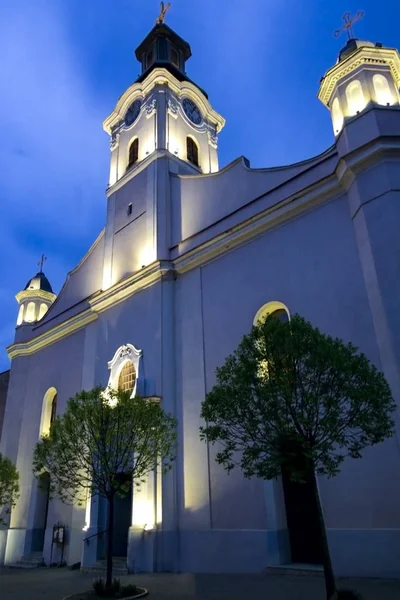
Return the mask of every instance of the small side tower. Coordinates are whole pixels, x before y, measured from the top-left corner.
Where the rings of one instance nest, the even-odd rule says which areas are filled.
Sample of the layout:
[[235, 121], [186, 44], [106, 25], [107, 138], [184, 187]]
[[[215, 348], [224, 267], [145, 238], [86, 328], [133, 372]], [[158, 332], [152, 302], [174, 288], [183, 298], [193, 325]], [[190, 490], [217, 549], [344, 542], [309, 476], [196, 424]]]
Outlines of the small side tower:
[[41, 258], [40, 265], [40, 271], [33, 277], [29, 280], [24, 289], [15, 296], [20, 306], [17, 321], [17, 327], [21, 325], [33, 323], [41, 319], [46, 313], [57, 297], [53, 292], [50, 282], [42, 271], [44, 257]]
[[339, 135], [347, 119], [356, 117], [371, 105], [387, 107], [399, 106], [400, 66], [400, 56], [397, 49], [383, 47], [381, 43], [374, 44], [370, 42], [351, 38], [340, 52], [336, 65], [329, 70], [322, 79], [318, 97], [325, 106], [330, 110], [335, 136]]

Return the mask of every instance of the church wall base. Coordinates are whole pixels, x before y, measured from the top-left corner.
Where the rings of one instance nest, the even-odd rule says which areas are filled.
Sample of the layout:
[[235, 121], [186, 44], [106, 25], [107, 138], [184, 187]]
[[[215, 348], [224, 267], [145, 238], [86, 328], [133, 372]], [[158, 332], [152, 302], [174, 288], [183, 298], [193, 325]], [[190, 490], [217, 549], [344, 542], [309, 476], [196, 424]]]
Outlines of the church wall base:
[[338, 530], [329, 529], [327, 532], [333, 567], [337, 576], [360, 577], [400, 578], [400, 564], [399, 560], [400, 546], [400, 529], [352, 530]]
[[5, 558], [6, 548], [7, 541], [8, 529], [0, 529], [0, 566], [3, 566], [5, 562]]
[[268, 564], [268, 535], [266, 530], [211, 530], [209, 531], [181, 531], [180, 536], [180, 570], [184, 572], [232, 573], [261, 572]]
[[[160, 531], [147, 531], [131, 528], [129, 534], [128, 567], [131, 572], [181, 572], [204, 573], [260, 573], [270, 566], [291, 564], [288, 530], [222, 530], [166, 532]], [[398, 555], [400, 547], [400, 530], [328, 530], [328, 537], [335, 574], [341, 577], [363, 577], [400, 578], [400, 565], [398, 561]]]
[[[32, 538], [32, 530], [28, 530], [24, 528], [11, 528], [8, 530], [5, 556], [5, 565], [9, 565], [18, 561], [23, 556], [30, 551], [30, 546]], [[26, 549], [28, 546], [28, 552]]]
[[160, 536], [161, 532], [153, 531], [146, 531], [142, 528], [132, 527], [129, 530], [128, 554], [127, 561], [129, 571], [136, 573], [146, 572], [150, 573], [155, 571], [156, 563], [155, 549], [156, 547], [156, 536]]

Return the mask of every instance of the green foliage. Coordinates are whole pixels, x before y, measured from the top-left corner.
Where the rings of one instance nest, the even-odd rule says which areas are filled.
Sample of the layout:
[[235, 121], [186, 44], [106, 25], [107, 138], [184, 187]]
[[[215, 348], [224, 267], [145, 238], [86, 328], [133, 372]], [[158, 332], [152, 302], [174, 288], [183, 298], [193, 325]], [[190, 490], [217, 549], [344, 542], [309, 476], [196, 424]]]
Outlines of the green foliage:
[[5, 523], [5, 517], [9, 514], [11, 509], [15, 504], [19, 496], [19, 476], [16, 468], [11, 461], [11, 460], [4, 456], [0, 452], [0, 525]]
[[105, 582], [103, 578], [98, 578], [93, 581], [93, 588], [97, 596], [107, 598], [125, 598], [129, 597], [134, 596], [140, 592], [139, 588], [133, 584], [121, 585], [119, 579], [114, 578], [110, 586], [106, 586]]
[[122, 598], [126, 598], [137, 594], [141, 591], [140, 590], [136, 585], [132, 584], [128, 584], [121, 587], [121, 589], [120, 594]]
[[[217, 371], [217, 383], [203, 402], [201, 415], [207, 424], [199, 430], [201, 437], [213, 443], [219, 442], [222, 447], [215, 460], [229, 470], [238, 465], [246, 477], [256, 476], [266, 480], [280, 476], [282, 463], [291, 463], [295, 453], [302, 452], [308, 461], [309, 468], [314, 468], [317, 473], [331, 477], [337, 474], [345, 457], [359, 458], [363, 449], [380, 442], [393, 435], [394, 423], [391, 413], [396, 409], [390, 389], [384, 377], [355, 346], [323, 334], [296, 314], [289, 322], [283, 323], [272, 317], [258, 324], [242, 341], [236, 350]], [[304, 473], [291, 469], [291, 478], [302, 482]]]
[[[52, 496], [56, 495], [66, 502], [85, 503], [88, 492], [92, 494], [96, 493], [108, 499], [118, 496], [123, 497], [128, 493], [132, 479], [138, 488], [143, 481], [145, 476], [160, 464], [164, 473], [170, 469], [175, 456], [176, 438], [176, 420], [164, 412], [158, 403], [136, 397], [131, 399], [128, 393], [108, 389], [96, 388], [87, 392], [81, 392], [69, 400], [65, 414], [57, 417], [51, 428], [49, 435], [42, 438], [35, 448], [33, 464], [34, 475], [38, 478], [44, 470], [49, 472], [51, 477], [50, 489]], [[118, 476], [122, 473], [129, 477], [122, 478]]]

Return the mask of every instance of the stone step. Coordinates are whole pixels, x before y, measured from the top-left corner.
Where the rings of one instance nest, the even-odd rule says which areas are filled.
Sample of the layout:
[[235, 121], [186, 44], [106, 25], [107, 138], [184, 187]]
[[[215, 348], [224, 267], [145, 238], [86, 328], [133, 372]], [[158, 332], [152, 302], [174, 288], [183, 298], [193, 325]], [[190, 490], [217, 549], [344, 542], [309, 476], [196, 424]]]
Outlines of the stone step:
[[30, 569], [34, 569], [39, 568], [44, 566], [44, 562], [43, 561], [39, 562], [36, 562], [21, 560], [14, 563], [13, 563], [9, 566], [12, 568]]
[[324, 574], [322, 565], [306, 564], [302, 564], [292, 563], [294, 564], [279, 565], [267, 567], [266, 571], [268, 575], [289, 576], [312, 576], [323, 577]]
[[[113, 575], [119, 576], [128, 575], [127, 561], [126, 557], [113, 557]], [[81, 570], [85, 572], [91, 572], [106, 573], [106, 559], [102, 559], [97, 561], [94, 565], [84, 566]]]

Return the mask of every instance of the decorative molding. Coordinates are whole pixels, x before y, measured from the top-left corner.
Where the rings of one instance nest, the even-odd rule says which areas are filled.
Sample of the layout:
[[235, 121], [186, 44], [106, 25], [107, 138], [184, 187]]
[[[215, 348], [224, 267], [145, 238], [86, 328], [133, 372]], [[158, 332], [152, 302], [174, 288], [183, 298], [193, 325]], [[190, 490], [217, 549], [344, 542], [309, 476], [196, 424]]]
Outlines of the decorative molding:
[[179, 106], [178, 101], [174, 98], [170, 97], [168, 98], [167, 107], [167, 111], [172, 117], [176, 119], [178, 116], [179, 110]]
[[143, 82], [135, 83], [120, 97], [114, 110], [103, 122], [103, 128], [110, 136], [114, 128], [124, 116], [128, 108], [137, 96], [146, 97], [150, 95], [154, 87], [166, 85], [173, 94], [177, 97], [187, 96], [198, 104], [204, 116], [211, 122], [216, 123], [218, 132], [225, 126], [225, 119], [214, 110], [205, 95], [192, 83], [188, 81], [178, 81], [167, 69], [161, 68], [157, 68], [152, 70]]
[[155, 262], [130, 276], [101, 293], [93, 299], [89, 299], [89, 303], [93, 311], [100, 313], [123, 301], [138, 291], [146, 288], [158, 281], [168, 272], [174, 269], [170, 261], [155, 261]]
[[98, 315], [89, 309], [84, 311], [38, 336], [26, 342], [16, 343], [11, 345], [6, 348], [9, 358], [12, 359], [19, 356], [25, 356], [30, 355], [45, 347], [50, 345], [59, 340], [72, 334], [81, 329], [98, 318]]
[[209, 145], [216, 149], [218, 148], [218, 137], [215, 130], [214, 130], [211, 129], [207, 131], [208, 141]]
[[145, 104], [146, 117], [149, 118], [156, 112], [157, 108], [157, 99], [151, 96]]
[[110, 139], [110, 149], [113, 150], [119, 145], [120, 137], [120, 133], [114, 132], [113, 132]]
[[108, 362], [108, 369], [110, 370], [123, 359], [130, 359], [133, 363], [133, 359], [137, 359], [142, 355], [142, 351], [136, 348], [131, 344], [125, 344], [116, 351], [112, 360]]
[[51, 303], [57, 298], [56, 294], [39, 289], [35, 289], [31, 290], [27, 289], [29, 290], [24, 290], [15, 295], [16, 300], [20, 303], [25, 300], [31, 300], [42, 299], [47, 301]]
[[140, 358], [142, 355], [142, 351], [138, 349], [133, 345], [128, 343], [118, 348], [112, 360], [108, 362], [108, 369], [110, 370], [110, 374], [108, 383], [108, 387], [115, 389], [117, 389], [119, 377], [122, 369], [126, 362], [129, 361], [134, 365], [135, 373], [135, 380], [132, 392], [131, 397], [135, 396], [139, 372]]
[[400, 56], [397, 50], [388, 48], [381, 48], [364, 46], [360, 48], [344, 60], [339, 62], [326, 73], [322, 80], [321, 86], [317, 97], [327, 106], [330, 100], [336, 84], [350, 73], [353, 72], [363, 65], [384, 65], [389, 67], [395, 82], [397, 89], [400, 87]]

